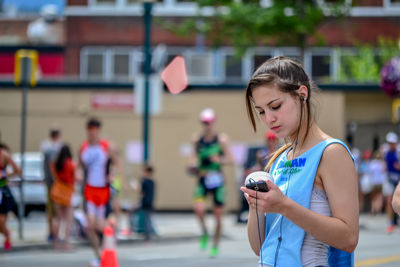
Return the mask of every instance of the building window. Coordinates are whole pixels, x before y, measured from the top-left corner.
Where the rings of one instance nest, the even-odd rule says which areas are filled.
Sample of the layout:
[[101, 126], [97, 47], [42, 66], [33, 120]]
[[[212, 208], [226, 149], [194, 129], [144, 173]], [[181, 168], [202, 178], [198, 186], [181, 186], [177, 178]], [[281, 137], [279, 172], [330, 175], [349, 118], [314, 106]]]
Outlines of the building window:
[[357, 52], [351, 49], [344, 49], [340, 51], [339, 58], [339, 73], [338, 80], [341, 82], [354, 82], [354, 79], [352, 69], [352, 63], [357, 57]]
[[253, 62], [252, 71], [253, 73], [259, 67], [266, 61], [273, 57], [269, 54], [255, 54], [253, 58]]
[[131, 75], [130, 67], [131, 57], [129, 53], [119, 53], [113, 55], [113, 74], [116, 79], [126, 79], [130, 77]]
[[118, 0], [91, 0], [94, 5], [105, 5], [112, 6], [117, 4]]
[[280, 48], [280, 49], [276, 51], [274, 56], [284, 56], [296, 61], [300, 63], [302, 63], [300, 59], [300, 54], [298, 50], [299, 49], [293, 48]]
[[240, 82], [242, 79], [242, 60], [234, 55], [229, 55], [228, 53], [225, 58], [225, 81], [229, 83], [230, 82]]
[[110, 81], [110, 80], [131, 81], [134, 75], [141, 72], [140, 67], [142, 60], [142, 54], [139, 48], [117, 47], [110, 47], [106, 48], [98, 47], [86, 47], [82, 49], [81, 56], [81, 68], [80, 75], [82, 79], [99, 79]]
[[208, 52], [197, 52], [186, 50], [184, 55], [186, 62], [187, 70], [189, 77], [190, 81], [195, 83], [202, 82], [208, 82], [213, 81], [214, 77], [213, 64], [213, 57], [212, 53]]
[[87, 57], [87, 68], [86, 73], [88, 78], [96, 78], [101, 77], [103, 76], [104, 68], [104, 55], [102, 54], [88, 54]]
[[318, 83], [325, 83], [329, 81], [330, 81], [331, 73], [331, 56], [328, 54], [313, 53], [311, 56], [311, 70], [312, 80], [313, 80]]

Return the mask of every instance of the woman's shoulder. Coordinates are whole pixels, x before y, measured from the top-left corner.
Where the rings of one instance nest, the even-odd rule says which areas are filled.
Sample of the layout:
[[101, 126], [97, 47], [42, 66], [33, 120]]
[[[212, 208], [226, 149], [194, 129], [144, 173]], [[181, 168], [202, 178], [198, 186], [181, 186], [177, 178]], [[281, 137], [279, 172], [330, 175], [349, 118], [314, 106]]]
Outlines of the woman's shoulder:
[[327, 146], [323, 152], [319, 168], [319, 173], [333, 173], [345, 171], [346, 172], [351, 171], [350, 168], [355, 170], [354, 161], [349, 151], [343, 143], [332, 143]]
[[352, 158], [350, 153], [351, 153], [347, 146], [341, 141], [338, 139], [330, 139], [329, 138], [327, 146], [325, 148], [323, 153], [323, 157], [326, 157], [336, 159], [339, 157], [343, 157], [351, 159]]

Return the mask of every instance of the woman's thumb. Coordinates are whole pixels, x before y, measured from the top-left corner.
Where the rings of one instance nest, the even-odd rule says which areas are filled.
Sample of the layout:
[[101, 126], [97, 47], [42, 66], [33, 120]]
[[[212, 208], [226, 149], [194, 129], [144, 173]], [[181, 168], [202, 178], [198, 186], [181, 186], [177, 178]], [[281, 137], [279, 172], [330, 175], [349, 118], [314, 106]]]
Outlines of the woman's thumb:
[[278, 187], [274, 184], [275, 183], [270, 180], [267, 180], [266, 182], [268, 187], [270, 190], [273, 189], [277, 188]]

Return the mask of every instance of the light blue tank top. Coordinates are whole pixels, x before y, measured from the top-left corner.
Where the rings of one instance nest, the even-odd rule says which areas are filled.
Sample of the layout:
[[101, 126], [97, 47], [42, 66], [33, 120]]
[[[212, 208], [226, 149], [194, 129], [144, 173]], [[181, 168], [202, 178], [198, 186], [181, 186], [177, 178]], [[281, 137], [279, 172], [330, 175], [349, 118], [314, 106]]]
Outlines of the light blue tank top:
[[[309, 209], [312, 189], [321, 157], [326, 147], [333, 143], [337, 143], [341, 144], [351, 153], [347, 146], [342, 141], [335, 139], [327, 139], [316, 145], [292, 161], [288, 160], [287, 155], [289, 149], [283, 152], [275, 161], [271, 169], [275, 184], [279, 187], [281, 191], [294, 201], [303, 206]], [[304, 230], [286, 218], [279, 214], [268, 213], [266, 216], [266, 233], [265, 240], [262, 246], [262, 264], [273, 266], [277, 262], [276, 266], [282, 267], [291, 266], [291, 267], [302, 266], [301, 259], [301, 250], [305, 234]], [[354, 266], [354, 258], [353, 253], [349, 253], [330, 247], [328, 259], [330, 267], [350, 267]], [[278, 242], [280, 236], [283, 238]]]

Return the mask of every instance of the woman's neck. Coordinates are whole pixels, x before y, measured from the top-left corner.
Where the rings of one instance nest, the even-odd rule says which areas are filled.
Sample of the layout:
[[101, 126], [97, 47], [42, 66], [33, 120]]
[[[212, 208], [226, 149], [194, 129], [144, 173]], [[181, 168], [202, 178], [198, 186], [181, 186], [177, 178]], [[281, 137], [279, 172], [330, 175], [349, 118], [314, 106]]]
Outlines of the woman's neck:
[[292, 148], [290, 152], [289, 153], [291, 158], [295, 158], [322, 141], [329, 138], [329, 136], [322, 131], [318, 126], [318, 125], [313, 122], [312, 123], [307, 133], [307, 127], [303, 127], [300, 131], [297, 137], [296, 138], [297, 131], [290, 139], [291, 144], [292, 142]]

